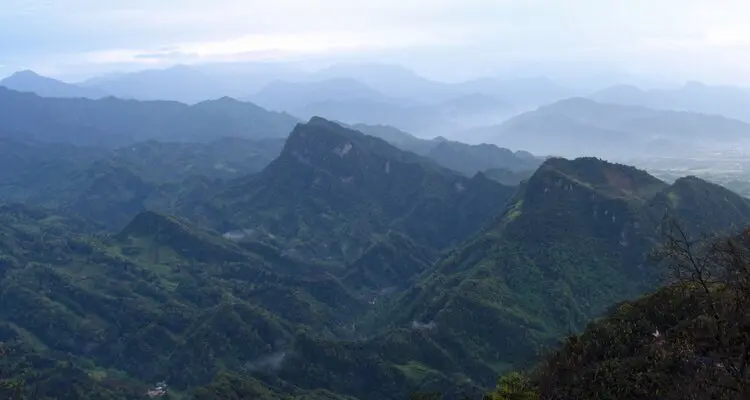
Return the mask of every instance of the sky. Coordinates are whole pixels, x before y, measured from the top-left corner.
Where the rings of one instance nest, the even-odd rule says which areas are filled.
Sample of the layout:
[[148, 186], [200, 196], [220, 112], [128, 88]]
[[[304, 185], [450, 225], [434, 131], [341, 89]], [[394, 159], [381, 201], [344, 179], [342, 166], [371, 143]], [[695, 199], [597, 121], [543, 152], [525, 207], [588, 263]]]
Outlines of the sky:
[[0, 77], [21, 69], [31, 69], [54, 77], [75, 79], [102, 73], [164, 67], [176, 64], [191, 64], [234, 61], [278, 61], [304, 63], [309, 61], [374, 60], [398, 63], [440, 80], [459, 80], [471, 77], [526, 73], [579, 75], [612, 74], [647, 76], [655, 79], [696, 80], [712, 83], [750, 85], [750, 74], [745, 73], [750, 62], [750, 0], [381, 0], [373, 1], [325, 0], [1, 0], [0, 5]]

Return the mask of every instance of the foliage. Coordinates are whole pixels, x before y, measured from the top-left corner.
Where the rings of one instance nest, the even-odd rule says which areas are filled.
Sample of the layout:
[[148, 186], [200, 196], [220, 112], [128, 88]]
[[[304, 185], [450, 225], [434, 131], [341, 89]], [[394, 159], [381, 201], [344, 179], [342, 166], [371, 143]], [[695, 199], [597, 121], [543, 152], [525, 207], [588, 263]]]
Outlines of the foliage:
[[525, 376], [517, 372], [511, 372], [511, 373], [504, 375], [498, 379], [497, 388], [484, 396], [484, 400], [534, 400], [539, 399], [539, 395], [533, 386], [532, 382]]
[[[685, 220], [688, 226], [716, 230], [729, 229], [736, 223], [750, 223], [750, 209], [747, 201], [717, 186], [708, 184], [684, 185], [678, 182], [670, 187], [639, 170], [593, 159], [564, 160], [551, 159], [525, 184], [511, 201], [504, 215], [493, 221], [492, 225], [448, 253], [412, 287], [402, 294], [379, 320], [380, 324], [432, 323], [439, 328], [442, 343], [452, 343], [451, 350], [456, 353], [463, 351], [477, 357], [501, 374], [513, 367], [531, 367], [540, 349], [556, 346], [559, 338], [584, 328], [589, 321], [605, 312], [611, 304], [641, 295], [663, 284], [664, 275], [647, 256], [659, 239], [659, 227], [665, 212]], [[671, 208], [663, 201], [664, 193], [674, 191], [686, 200], [680, 208]], [[477, 375], [474, 379], [489, 379], [486, 375]]]
[[[750, 220], [750, 205], [720, 188], [691, 178], [668, 185], [632, 168], [592, 159], [549, 160], [518, 189], [503, 186], [481, 174], [468, 178], [425, 158], [318, 118], [295, 129], [278, 157], [260, 173], [227, 180], [207, 178], [213, 146], [138, 144], [132, 158], [125, 147], [103, 157], [63, 146], [64, 157], [54, 158], [54, 147], [32, 144], [37, 166], [47, 154], [55, 161], [26, 185], [8, 173], [4, 192], [51, 208], [46, 210], [27, 205], [0, 205], [0, 339], [14, 350], [1, 362], [3, 385], [13, 391], [17, 381], [43, 398], [138, 398], [157, 382], [168, 381], [171, 396], [186, 398], [262, 398], [357, 399], [406, 398], [413, 392], [443, 392], [446, 400], [480, 396], [501, 374], [535, 362], [539, 348], [556, 345], [558, 338], [581, 328], [613, 303], [645, 293], [663, 281], [646, 254], [655, 242], [664, 210], [684, 218], [692, 229], [725, 229]], [[581, 340], [616, 337], [602, 348], [597, 341], [560, 352], [620, 352], [615, 356], [637, 357], [620, 348], [639, 335], [622, 320], [644, 321], [626, 313], [620, 319], [597, 323]], [[528, 394], [529, 384], [521, 375], [505, 375], [492, 397]], [[584, 362], [576, 373], [552, 375], [567, 388], [597, 372]], [[686, 316], [711, 297], [697, 294], [681, 308], [662, 297], [677, 315]], [[642, 359], [609, 368], [613, 377], [636, 371]], [[183, 157], [197, 164], [196, 175], [178, 169]], [[545, 388], [541, 374], [534, 378], [544, 399]], [[658, 349], [643, 345], [638, 350], [656, 356]], [[730, 324], [726, 331], [740, 331], [741, 326]]]
[[470, 179], [438, 166], [425, 158], [398, 149], [382, 140], [353, 131], [319, 118], [314, 118], [307, 124], [298, 126], [291, 134], [280, 157], [254, 178], [229, 183], [226, 188], [207, 202], [198, 202], [198, 208], [182, 207], [177, 212], [223, 231], [246, 232], [254, 240], [262, 241], [298, 257], [321, 260], [343, 260], [348, 263], [354, 262], [381, 237], [393, 231], [406, 236], [429, 251], [440, 251], [458, 243], [471, 235], [490, 218], [499, 212], [514, 190], [480, 175]]
[[664, 242], [658, 252], [659, 258], [672, 272], [669, 285], [648, 296], [616, 306], [606, 318], [593, 322], [581, 336], [570, 337], [562, 348], [554, 351], [545, 358], [535, 375], [543, 399], [627, 399], [631, 398], [656, 399], [745, 399], [750, 393], [750, 376], [747, 365], [750, 358], [750, 338], [748, 334], [748, 266], [750, 262], [750, 230], [737, 237], [711, 237], [697, 240], [677, 225], [670, 223]]
[[18, 379], [18, 365], [8, 361], [10, 350], [0, 341], [0, 396], [5, 399], [12, 400], [19, 400], [24, 399], [25, 387], [25, 382]]

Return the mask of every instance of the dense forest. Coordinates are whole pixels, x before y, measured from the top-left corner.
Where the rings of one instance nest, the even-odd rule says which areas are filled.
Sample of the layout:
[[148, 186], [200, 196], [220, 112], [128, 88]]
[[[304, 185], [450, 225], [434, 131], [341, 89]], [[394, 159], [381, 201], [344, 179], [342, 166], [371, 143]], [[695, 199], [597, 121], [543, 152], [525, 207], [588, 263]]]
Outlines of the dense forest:
[[[152, 397], [182, 399], [502, 399], [747, 398], [748, 392], [747, 266], [750, 259], [750, 201], [722, 187], [690, 176], [667, 184], [637, 168], [593, 158], [538, 158], [526, 153], [439, 140], [421, 140], [384, 127], [361, 127], [370, 134], [319, 117], [289, 126], [290, 117], [226, 99], [193, 106], [159, 102], [43, 98], [0, 89], [0, 96], [29, 102], [9, 118], [0, 118], [0, 397], [11, 399], [128, 399]], [[158, 127], [186, 115], [196, 118], [188, 141]], [[59, 114], [62, 109], [81, 114], [27, 123], [37, 118], [27, 110]], [[213, 136], [201, 128], [229, 115], [236, 118]], [[230, 138], [246, 124], [261, 127], [263, 132]], [[170, 134], [145, 138], [132, 134], [152, 129]], [[86, 122], [84, 116], [106, 112], [113, 118]]]

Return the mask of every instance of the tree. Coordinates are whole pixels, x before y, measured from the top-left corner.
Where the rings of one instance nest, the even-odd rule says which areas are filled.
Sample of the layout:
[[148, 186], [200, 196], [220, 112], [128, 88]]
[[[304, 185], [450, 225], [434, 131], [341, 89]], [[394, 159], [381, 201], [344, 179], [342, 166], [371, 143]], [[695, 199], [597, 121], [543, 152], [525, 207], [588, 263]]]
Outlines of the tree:
[[582, 335], [568, 338], [561, 347], [550, 352], [535, 371], [532, 378], [539, 391], [539, 398], [544, 400], [589, 399], [620, 399], [699, 400], [703, 399], [742, 400], [750, 398], [748, 367], [750, 356], [750, 230], [727, 236], [690, 234], [674, 220], [666, 220], [663, 226], [663, 242], [654, 250], [649, 264], [660, 266], [665, 273], [664, 287], [636, 300], [621, 303], [612, 307], [605, 317], [592, 322]]
[[520, 373], [516, 372], [512, 372], [503, 376], [498, 379], [497, 387], [494, 391], [489, 393], [484, 396], [484, 400], [534, 400], [539, 399], [539, 395], [528, 378]]
[[0, 344], [0, 398], [10, 400], [24, 400], [27, 398], [25, 394], [26, 390], [23, 380], [18, 379], [17, 376], [16, 366], [9, 360], [11, 351], [8, 347], [1, 343]]
[[702, 377], [707, 385], [715, 385], [743, 399], [750, 398], [750, 228], [745, 228], [740, 234], [723, 237], [703, 237], [696, 239], [690, 237], [677, 221], [667, 220], [663, 245], [655, 251], [656, 258], [666, 264], [671, 272], [671, 283], [679, 287], [685, 297], [697, 300], [705, 313], [700, 330], [687, 337], [687, 345], [697, 350], [704, 364], [710, 364], [712, 373]]

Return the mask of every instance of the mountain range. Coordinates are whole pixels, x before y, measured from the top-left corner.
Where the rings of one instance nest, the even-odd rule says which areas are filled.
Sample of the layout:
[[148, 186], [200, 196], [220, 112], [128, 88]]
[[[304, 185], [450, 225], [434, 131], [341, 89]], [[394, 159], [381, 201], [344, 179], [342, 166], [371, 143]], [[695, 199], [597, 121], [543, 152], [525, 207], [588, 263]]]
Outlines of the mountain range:
[[[491, 144], [484, 143], [472, 145], [461, 142], [448, 140], [439, 136], [432, 139], [421, 139], [393, 127], [385, 125], [375, 125], [357, 124], [350, 127], [366, 134], [382, 138], [400, 149], [412, 152], [431, 159], [443, 166], [463, 173], [468, 176], [472, 176], [478, 172], [496, 171], [496, 173], [504, 171], [514, 174], [528, 175], [541, 165], [543, 159], [523, 150], [514, 151]], [[518, 184], [522, 179], [512, 180], [514, 185]]]
[[[378, 237], [389, 232], [397, 232], [413, 239], [415, 243], [433, 251], [442, 250], [464, 239], [501, 208], [513, 190], [485, 177], [480, 173], [471, 178], [441, 167], [432, 160], [400, 150], [383, 140], [348, 129], [320, 118], [314, 118], [304, 125], [299, 125], [292, 131], [280, 156], [260, 173], [244, 181], [232, 182], [209, 203], [216, 206], [209, 209], [202, 203], [199, 211], [180, 211], [217, 229], [247, 235], [305, 259], [335, 259], [352, 261], [362, 256]], [[382, 198], [385, 193], [399, 194]]]
[[383, 123], [420, 134], [447, 135], [456, 130], [499, 122], [518, 112], [565, 97], [568, 92], [551, 81], [542, 79], [500, 80], [486, 79], [461, 83], [446, 83], [426, 79], [405, 68], [383, 64], [340, 64], [315, 72], [304, 72], [278, 66], [227, 63], [198, 66], [177, 65], [169, 68], [106, 75], [75, 84], [66, 83], [38, 75], [30, 71], [20, 72], [0, 82], [0, 86], [50, 97], [100, 98], [110, 96], [126, 99], [175, 101], [191, 104], [227, 97], [249, 100], [269, 109], [288, 112], [305, 120], [316, 115], [349, 123]]
[[[478, 394], [490, 387], [501, 372], [534, 364], [539, 348], [555, 345], [568, 330], [579, 330], [613, 304], [656, 288], [664, 277], [647, 257], [665, 213], [681, 219], [694, 231], [727, 230], [750, 222], [750, 202], [725, 189], [690, 176], [669, 185], [635, 168], [591, 158], [539, 160], [525, 153], [504, 153], [513, 160], [540, 163], [528, 179], [516, 186], [505, 186], [479, 172], [466, 174], [441, 166], [438, 161], [319, 117], [294, 126], [281, 148], [277, 139], [219, 139], [215, 142], [163, 144], [154, 140], [113, 150], [13, 138], [4, 139], [25, 164], [34, 179], [18, 179], [5, 171], [5, 198], [25, 198], [30, 193], [44, 193], [46, 210], [31, 203], [0, 206], [0, 340], [12, 350], [0, 364], [18, 372], [31, 367], [38, 375], [27, 382], [46, 398], [64, 394], [78, 398], [132, 398], [164, 380], [175, 395], [199, 398], [258, 398], [361, 399], [404, 398], [414, 391], [444, 391], [449, 399]], [[228, 151], [243, 146], [273, 160], [261, 167]], [[221, 155], [238, 170], [234, 175], [210, 162]], [[379, 126], [403, 145], [413, 139], [401, 132]], [[450, 142], [438, 139], [428, 153]], [[476, 151], [503, 152], [489, 145]], [[22, 371], [9, 377], [23, 379]]]
[[684, 86], [674, 89], [657, 89], [643, 90], [635, 86], [621, 85], [604, 89], [589, 96], [590, 98], [600, 102], [647, 107], [657, 109], [663, 109], [695, 112], [699, 113], [720, 115], [750, 123], [747, 110], [750, 106], [750, 89], [727, 86], [710, 86], [697, 82], [688, 82]]
[[67, 83], [54, 79], [42, 76], [30, 70], [25, 70], [17, 72], [6, 78], [0, 80], [0, 86], [13, 90], [21, 92], [33, 93], [43, 97], [60, 98], [81, 98], [100, 99], [108, 96], [107, 92], [93, 88], [89, 88]]
[[[522, 107], [531, 107], [570, 96], [572, 92], [547, 79], [535, 78], [504, 80], [488, 78], [456, 83], [446, 83], [425, 78], [406, 68], [396, 65], [374, 63], [336, 64], [318, 71], [306, 72], [283, 64], [260, 63], [221, 63], [198, 65], [177, 65], [163, 69], [149, 69], [140, 71], [99, 76], [74, 84], [61, 82], [27, 71], [19, 72], [17, 78], [6, 78], [2, 85], [21, 91], [27, 91], [47, 85], [67, 85], [68, 89], [89, 90], [90, 94], [103, 92], [113, 96], [143, 100], [168, 100], [193, 103], [227, 96], [241, 98], [259, 92], [265, 87], [272, 87], [280, 81], [302, 85], [339, 80], [356, 82], [393, 98], [409, 99], [418, 103], [444, 102], [463, 95], [478, 94], [518, 98], [517, 104]], [[16, 87], [9, 87], [13, 81], [17, 81]]]
[[97, 100], [86, 99], [46, 98], [30, 93], [21, 93], [0, 87], [0, 129], [4, 134], [50, 142], [64, 142], [82, 145], [120, 146], [151, 139], [166, 141], [205, 141], [227, 136], [250, 138], [273, 137], [284, 138], [298, 120], [287, 114], [267, 111], [251, 103], [240, 102], [229, 98], [207, 101], [191, 106], [180, 103], [163, 101], [145, 102], [108, 98]]
[[[126, 99], [179, 101], [191, 105], [231, 97], [251, 102], [270, 110], [287, 113], [302, 121], [318, 116], [348, 124], [388, 125], [424, 137], [444, 136], [452, 140], [475, 143], [488, 141], [507, 148], [531, 150], [537, 153], [580, 157], [579, 140], [561, 142], [550, 136], [550, 131], [579, 139], [583, 143], [595, 145], [587, 155], [621, 158], [624, 148], [633, 153], [652, 155], [655, 148], [663, 148], [670, 153], [715, 151], [712, 142], [694, 143], [696, 135], [706, 137], [706, 131], [743, 129], [729, 127], [729, 122], [719, 120], [719, 116], [749, 123], [744, 111], [750, 103], [748, 90], [736, 87], [709, 86], [692, 81], [677, 89], [642, 89], [626, 85], [610, 87], [587, 96], [601, 105], [585, 104], [582, 98], [570, 97], [585, 95], [544, 78], [528, 78], [508, 80], [485, 78], [456, 83], [439, 82], [425, 78], [406, 68], [378, 63], [338, 64], [316, 71], [303, 71], [279, 64], [249, 63], [227, 63], [189, 66], [179, 65], [169, 68], [107, 75], [76, 84], [71, 84], [40, 76], [30, 71], [22, 71], [0, 82], [0, 86], [48, 97], [101, 99], [110, 96]], [[616, 105], [647, 108], [653, 111], [640, 113]], [[692, 136], [688, 147], [682, 140], [682, 131]], [[603, 121], [599, 114], [612, 116], [618, 121]], [[670, 110], [689, 114], [668, 114]], [[657, 116], [656, 109], [664, 113]]]
[[608, 158], [662, 156], [681, 156], [747, 147], [750, 136], [750, 124], [720, 116], [682, 111], [658, 110], [643, 107], [600, 103], [585, 98], [572, 98], [557, 102], [511, 118], [500, 125], [475, 129], [467, 132], [466, 136], [505, 147], [523, 149], [539, 154], [551, 154], [565, 156], [578, 156], [586, 153]]
[[[226, 398], [364, 400], [408, 397], [416, 392], [444, 392], [446, 400], [480, 396], [509, 371], [536, 367], [545, 349], [578, 356], [581, 342], [598, 352], [573, 359], [587, 375], [571, 374], [555, 363], [560, 393], [581, 393], [579, 379], [589, 379], [600, 359], [617, 360], [618, 377], [631, 369], [620, 359], [634, 355], [601, 349], [601, 325], [610, 330], [603, 339], [629, 340], [614, 332], [634, 316], [616, 306], [667, 284], [665, 271], [650, 255], [662, 237], [664, 216], [678, 219], [690, 234], [737, 232], [750, 222], [750, 201], [726, 189], [692, 176], [666, 183], [637, 168], [593, 158], [540, 157], [490, 144], [467, 144], [440, 137], [422, 139], [393, 126], [339, 123], [316, 116], [304, 123], [285, 113], [268, 111], [252, 103], [225, 98], [193, 104], [116, 99], [51, 98], [0, 88], [0, 397], [128, 399], [144, 397], [149, 389], [169, 387], [169, 397], [206, 400]], [[739, 144], [747, 125], [721, 117], [609, 104], [574, 97], [535, 110], [505, 122], [495, 141], [533, 145], [547, 155], [607, 138], [603, 150], [645, 151], [660, 137], [694, 146]], [[676, 307], [658, 293], [634, 304], [640, 309]], [[564, 338], [581, 331], [580, 342]], [[611, 318], [589, 324], [604, 314]]]

